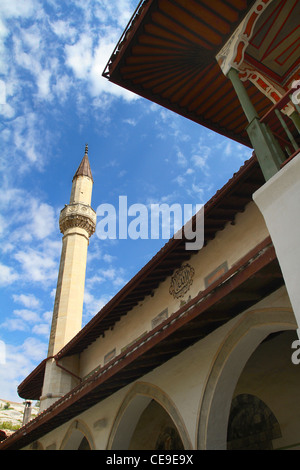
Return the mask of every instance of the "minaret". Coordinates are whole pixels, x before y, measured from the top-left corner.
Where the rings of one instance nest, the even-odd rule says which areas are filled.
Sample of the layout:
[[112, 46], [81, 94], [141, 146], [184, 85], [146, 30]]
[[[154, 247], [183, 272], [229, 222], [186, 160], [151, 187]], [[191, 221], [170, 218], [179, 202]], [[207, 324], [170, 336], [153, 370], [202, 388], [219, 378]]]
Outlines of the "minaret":
[[[51, 329], [48, 353], [48, 360], [46, 366], [43, 390], [41, 400], [41, 411], [46, 408], [61, 396], [68, 392], [72, 388], [74, 379], [71, 375], [67, 378], [61, 368], [57, 367], [53, 358], [82, 328], [82, 316], [87, 254], [89, 239], [95, 231], [96, 225], [96, 213], [91, 207], [93, 180], [88, 157], [88, 146], [86, 145], [85, 154], [73, 178], [70, 202], [60, 213], [59, 223], [60, 229], [63, 235], [61, 256]], [[76, 365], [69, 363], [68, 365], [75, 374]]]

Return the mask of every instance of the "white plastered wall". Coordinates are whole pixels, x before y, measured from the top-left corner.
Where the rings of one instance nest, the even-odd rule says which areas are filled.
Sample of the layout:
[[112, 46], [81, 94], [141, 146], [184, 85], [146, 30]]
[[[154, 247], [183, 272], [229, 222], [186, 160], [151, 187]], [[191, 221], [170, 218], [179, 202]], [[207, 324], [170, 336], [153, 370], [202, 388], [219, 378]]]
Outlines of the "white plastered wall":
[[205, 277], [219, 267], [222, 263], [227, 262], [229, 268], [269, 235], [262, 216], [254, 203], [249, 203], [244, 213], [237, 214], [234, 226], [228, 223], [224, 230], [218, 233], [215, 239], [209, 242], [207, 246], [191, 257], [188, 263], [195, 271], [192, 285], [190, 289], [182, 299], [174, 299], [169, 292], [171, 277], [162, 282], [155, 291], [153, 296], [148, 296], [117, 323], [112, 331], [107, 331], [104, 338], [99, 338], [81, 354], [80, 369], [80, 375], [84, 377], [97, 367], [104, 364], [104, 356], [116, 347], [116, 356], [120, 353], [122, 348], [152, 329], [151, 321], [167, 307], [169, 316], [180, 308], [181, 300], [186, 301], [190, 298], [194, 298], [199, 292], [205, 289]]
[[264, 217], [274, 245], [277, 256], [285, 281], [298, 324], [298, 334], [300, 339], [300, 291], [299, 287], [300, 259], [300, 219], [299, 215], [300, 209], [300, 153], [292, 160], [252, 196]]

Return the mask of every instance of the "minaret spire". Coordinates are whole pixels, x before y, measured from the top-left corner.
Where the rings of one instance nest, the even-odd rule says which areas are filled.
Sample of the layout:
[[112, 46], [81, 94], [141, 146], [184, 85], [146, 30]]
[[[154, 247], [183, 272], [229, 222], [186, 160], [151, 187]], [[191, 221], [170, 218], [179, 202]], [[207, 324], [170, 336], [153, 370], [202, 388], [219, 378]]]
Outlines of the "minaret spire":
[[70, 200], [70, 204], [81, 203], [89, 205], [91, 204], [91, 198], [93, 182], [93, 178], [88, 156], [88, 146], [86, 143], [85, 149], [85, 153], [79, 166], [73, 178], [72, 183], [72, 188]]
[[81, 330], [87, 254], [89, 239], [95, 231], [96, 225], [96, 213], [91, 207], [91, 201], [93, 182], [88, 156], [88, 146], [86, 145], [85, 154], [73, 178], [70, 202], [60, 213], [59, 224], [62, 235], [62, 249], [53, 314], [49, 344], [48, 355], [49, 360], [46, 365], [43, 390], [43, 394], [41, 398], [41, 410], [47, 409], [55, 400], [69, 391], [74, 386], [70, 382], [73, 376], [63, 377], [64, 372], [56, 366], [55, 360], [51, 359]]
[[93, 179], [89, 161], [88, 154], [88, 144], [86, 144], [85, 147], [85, 153], [83, 158], [73, 178], [73, 180], [79, 176], [86, 176], [90, 178], [93, 182]]

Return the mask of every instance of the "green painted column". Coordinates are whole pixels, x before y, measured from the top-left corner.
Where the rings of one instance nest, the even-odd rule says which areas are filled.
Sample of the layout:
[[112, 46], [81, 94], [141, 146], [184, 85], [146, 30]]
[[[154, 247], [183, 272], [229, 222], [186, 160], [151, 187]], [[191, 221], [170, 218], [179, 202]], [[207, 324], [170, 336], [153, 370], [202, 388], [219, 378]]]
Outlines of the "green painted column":
[[241, 105], [249, 123], [246, 129], [255, 152], [262, 171], [266, 180], [268, 180], [278, 172], [282, 163], [286, 158], [284, 153], [269, 128], [265, 123], [261, 123], [259, 116], [252, 103], [247, 92], [247, 91], [239, 77], [239, 73], [236, 69], [231, 68], [227, 75], [233, 86], [239, 99]]
[[245, 114], [249, 123], [254, 119], [259, 117], [254, 107], [242, 82], [239, 77], [239, 72], [235, 69], [231, 68], [226, 76], [230, 79], [235, 90]]
[[290, 117], [293, 122], [299, 133], [300, 135], [300, 116], [297, 111], [294, 111], [290, 116]]

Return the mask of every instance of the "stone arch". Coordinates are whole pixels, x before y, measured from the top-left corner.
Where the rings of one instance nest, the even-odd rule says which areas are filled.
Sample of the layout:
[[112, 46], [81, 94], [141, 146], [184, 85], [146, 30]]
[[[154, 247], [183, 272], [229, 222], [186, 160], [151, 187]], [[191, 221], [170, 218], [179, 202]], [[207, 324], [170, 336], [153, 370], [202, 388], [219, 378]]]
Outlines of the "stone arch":
[[41, 442], [40, 441], [37, 441], [33, 442], [30, 446], [30, 450], [40, 450], [38, 451], [44, 450], [44, 448]]
[[248, 359], [263, 340], [272, 333], [288, 330], [296, 330], [297, 326], [293, 312], [291, 308], [267, 308], [247, 312], [239, 318], [220, 346], [209, 372], [205, 385], [199, 412], [197, 444], [198, 449], [223, 450], [227, 448], [227, 428], [232, 398], [239, 377]]
[[[171, 399], [158, 387], [148, 383], [137, 382], [130, 390], [123, 401], [118, 411], [108, 440], [107, 449], [112, 450], [125, 450], [129, 448], [130, 442], [135, 430], [142, 415], [148, 407], [156, 404], [162, 407], [173, 423], [174, 427], [180, 438], [184, 449], [192, 449], [192, 445], [183, 421], [179, 413]], [[159, 435], [159, 439], [164, 439], [164, 435], [170, 438], [172, 434], [171, 429], [167, 428]]]
[[95, 450], [95, 447], [92, 435], [89, 429], [82, 421], [76, 420], [70, 426], [66, 433], [61, 445], [60, 450]]

